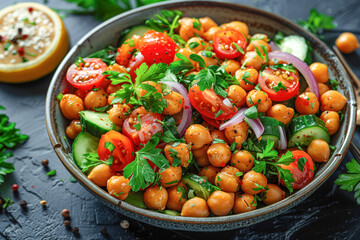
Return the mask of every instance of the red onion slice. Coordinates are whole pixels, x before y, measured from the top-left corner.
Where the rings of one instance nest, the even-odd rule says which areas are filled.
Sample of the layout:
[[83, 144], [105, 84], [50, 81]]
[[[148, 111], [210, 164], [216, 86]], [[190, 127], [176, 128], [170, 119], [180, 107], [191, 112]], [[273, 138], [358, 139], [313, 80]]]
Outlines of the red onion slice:
[[283, 127], [279, 126], [280, 138], [279, 144], [278, 147], [280, 149], [286, 149], [287, 147], [287, 140], [286, 133]]
[[233, 106], [229, 99], [227, 98], [226, 97], [223, 101], [223, 104], [231, 108], [233, 107]]
[[312, 72], [306, 63], [301, 60], [298, 58], [288, 53], [282, 52], [272, 52], [268, 53], [269, 60], [277, 59], [293, 65], [304, 77], [309, 87], [310, 91], [316, 95], [318, 99], [319, 97], [319, 93], [318, 84]]
[[279, 47], [272, 41], [270, 41], [269, 44], [271, 48], [271, 51], [281, 51]]
[[223, 130], [228, 127], [232, 126], [239, 123], [243, 121], [244, 117], [245, 117], [244, 112], [247, 108], [241, 108], [231, 119], [225, 122], [220, 125], [219, 130]]
[[186, 130], [190, 125], [192, 117], [192, 107], [189, 100], [188, 95], [188, 93], [186, 89], [182, 84], [176, 82], [166, 81], [165, 81], [161, 83], [163, 83], [170, 87], [171, 89], [172, 90], [181, 94], [184, 99], [184, 105], [182, 118], [180, 124], [179, 124], [177, 129], [179, 133], [179, 134], [181, 138], [184, 134]]
[[257, 138], [258, 138], [262, 135], [264, 131], [264, 127], [259, 118], [254, 119], [250, 119], [246, 117], [245, 118], [245, 119], [252, 129]]

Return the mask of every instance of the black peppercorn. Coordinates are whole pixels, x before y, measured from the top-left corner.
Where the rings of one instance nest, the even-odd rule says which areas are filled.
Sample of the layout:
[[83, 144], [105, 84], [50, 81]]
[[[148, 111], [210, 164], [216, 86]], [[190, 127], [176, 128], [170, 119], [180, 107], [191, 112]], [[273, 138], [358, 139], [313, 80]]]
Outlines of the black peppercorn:
[[19, 204], [21, 207], [21, 208], [26, 209], [27, 207], [27, 202], [25, 200], [21, 200]]
[[69, 228], [71, 223], [70, 220], [65, 220], [64, 223], [64, 227], [65, 225], [68, 229]]

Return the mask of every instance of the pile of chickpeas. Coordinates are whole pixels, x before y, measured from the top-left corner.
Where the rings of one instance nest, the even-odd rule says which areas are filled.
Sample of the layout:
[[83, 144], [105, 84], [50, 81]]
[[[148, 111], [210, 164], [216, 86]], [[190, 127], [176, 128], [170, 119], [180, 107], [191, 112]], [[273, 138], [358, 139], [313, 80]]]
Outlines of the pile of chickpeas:
[[[215, 216], [223, 216], [228, 214], [232, 211], [236, 214], [255, 210], [257, 206], [255, 198], [256, 194], [262, 193], [262, 201], [267, 205], [273, 204], [285, 198], [285, 190], [275, 182], [270, 184], [265, 176], [252, 170], [254, 166], [254, 156], [246, 150], [241, 150], [241, 146], [247, 139], [249, 128], [245, 121], [229, 127], [222, 131], [204, 122], [200, 124], [192, 124], [185, 132], [185, 142], [177, 145], [167, 144], [164, 148], [164, 154], [171, 166], [167, 169], [158, 172], [161, 176], [160, 183], [144, 189], [144, 203], [149, 209], [158, 210], [170, 209], [174, 211], [181, 212], [181, 216], [196, 217], [208, 217], [211, 211]], [[242, 59], [227, 60], [219, 63], [215, 53], [213, 57], [202, 56], [202, 51], [206, 50], [213, 51], [212, 42], [215, 33], [224, 28], [232, 28], [242, 33], [250, 39], [248, 27], [244, 22], [235, 21], [218, 26], [210, 17], [199, 18], [201, 25], [201, 30], [194, 28], [194, 18], [182, 18], [177, 33], [187, 42], [184, 48], [180, 48], [178, 52], [189, 58], [190, 54], [196, 54], [203, 58], [207, 66], [214, 65], [227, 65], [226, 71], [235, 76], [240, 85], [231, 85], [227, 90], [230, 101], [237, 107], [249, 107], [257, 105], [258, 111], [287, 125], [297, 112], [300, 115], [316, 114], [321, 111], [320, 118], [324, 123], [330, 135], [334, 135], [338, 131], [340, 123], [339, 112], [345, 107], [347, 99], [338, 91], [330, 90], [328, 83], [329, 79], [327, 65], [320, 63], [313, 63], [310, 67], [318, 83], [320, 94], [320, 99], [307, 90], [296, 97], [295, 108], [289, 107], [279, 103], [274, 104], [265, 92], [253, 89], [258, 84], [259, 72], [264, 62], [255, 51], [255, 46], [261, 51], [263, 45], [269, 53], [272, 49], [267, 42], [268, 37], [264, 34], [254, 34], [253, 38], [263, 38], [250, 42]], [[109, 85], [105, 88], [101, 88], [95, 91], [77, 91], [73, 94], [65, 94], [60, 102], [60, 108], [64, 116], [72, 121], [66, 129], [66, 135], [73, 140], [81, 130], [79, 122], [79, 112], [85, 109], [92, 110], [96, 107], [103, 107], [111, 104], [114, 94], [122, 85]], [[128, 179], [124, 178], [121, 172], [115, 172], [104, 163], [92, 169], [87, 177], [99, 186], [107, 188], [109, 194], [121, 200], [125, 200], [131, 190]], [[196, 196], [188, 200], [178, 188], [184, 189], [188, 193], [188, 186], [182, 181], [183, 169], [188, 167], [191, 153], [200, 169], [196, 174], [205, 178], [212, 184], [221, 189], [213, 192], [207, 200]], [[316, 163], [328, 162], [330, 155], [329, 145], [324, 140], [318, 139], [311, 142], [306, 151]], [[180, 94], [172, 92], [163, 96], [167, 101], [168, 107], [164, 110], [163, 115], [172, 115], [178, 124], [181, 117], [183, 98]], [[127, 104], [115, 103], [108, 112], [111, 121], [121, 128], [133, 106]], [[109, 71], [126, 72], [126, 65], [115, 64], [107, 67]], [[181, 161], [181, 166], [172, 167], [173, 159], [170, 153], [172, 149], [178, 152], [177, 156]], [[196, 67], [186, 75], [197, 74], [201, 68], [193, 60], [189, 59]], [[163, 93], [160, 84], [153, 82], [145, 82], [156, 88], [158, 92]], [[246, 83], [242, 78], [246, 71], [251, 75]], [[229, 147], [233, 142], [237, 143], [236, 151], [231, 151]], [[198, 42], [198, 46], [192, 49], [188, 46], [193, 42]], [[213, 143], [213, 139], [222, 139], [225, 143]], [[240, 68], [243, 63], [246, 69]], [[174, 61], [179, 60], [176, 56]]]

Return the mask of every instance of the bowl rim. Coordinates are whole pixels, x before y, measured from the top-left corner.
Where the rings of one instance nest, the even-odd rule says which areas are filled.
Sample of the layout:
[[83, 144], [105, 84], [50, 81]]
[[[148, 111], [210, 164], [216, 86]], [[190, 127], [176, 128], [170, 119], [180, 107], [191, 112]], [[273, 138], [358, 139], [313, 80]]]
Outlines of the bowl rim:
[[51, 109], [51, 103], [53, 100], [55, 82], [60, 81], [59, 76], [67, 61], [77, 52], [79, 47], [89, 39], [94, 34], [108, 25], [130, 15], [151, 9], [161, 10], [162, 9], [174, 9], [179, 7], [200, 6], [223, 7], [221, 8], [239, 9], [256, 14], [260, 14], [265, 17], [274, 19], [274, 21], [281, 22], [299, 34], [313, 41], [322, 49], [329, 53], [334, 60], [341, 69], [341, 73], [346, 81], [350, 82], [349, 78], [339, 60], [326, 44], [321, 41], [311, 33], [307, 32], [298, 25], [287, 19], [267, 11], [244, 5], [235, 3], [226, 3], [215, 1], [198, 0], [194, 1], [183, 0], [177, 1], [163, 2], [137, 8], [118, 15], [100, 24], [85, 35], [75, 44], [62, 61], [58, 67], [52, 79], [46, 96], [45, 111], [45, 116], [46, 126], [50, 141], [61, 162], [66, 168], [86, 189], [104, 200], [125, 210], [151, 218], [160, 220], [178, 222], [190, 224], [220, 224], [237, 222], [259, 217], [263, 216], [265, 220], [271, 217], [264, 217], [269, 214], [277, 215], [290, 208], [292, 203], [303, 200], [318, 188], [336, 169], [344, 158], [354, 134], [356, 114], [356, 104], [354, 91], [349, 91], [350, 98], [347, 103], [350, 105], [349, 118], [348, 134], [345, 136], [343, 145], [337, 151], [340, 153], [332, 156], [328, 163], [329, 165], [313, 180], [306, 186], [279, 202], [275, 204], [260, 208], [250, 212], [228, 216], [201, 218], [176, 216], [172, 216], [149, 210], [140, 208], [110, 196], [107, 192], [90, 181], [86, 177], [71, 161], [73, 161], [63, 149], [61, 143], [57, 141], [56, 134], [56, 127], [53, 120], [53, 109]]

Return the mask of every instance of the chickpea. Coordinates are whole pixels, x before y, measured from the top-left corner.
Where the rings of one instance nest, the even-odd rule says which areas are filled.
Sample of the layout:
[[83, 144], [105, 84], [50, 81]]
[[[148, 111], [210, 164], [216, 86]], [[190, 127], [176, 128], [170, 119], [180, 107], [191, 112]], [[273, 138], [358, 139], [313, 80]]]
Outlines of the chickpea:
[[238, 21], [233, 21], [229, 23], [222, 24], [221, 27], [226, 28], [230, 28], [234, 29], [238, 31], [244, 35], [246, 38], [249, 34], [249, 30], [248, 27], [245, 23]]
[[173, 115], [178, 113], [183, 110], [184, 104], [184, 99], [181, 94], [178, 93], [173, 91], [170, 91], [170, 93], [165, 95], [164, 93], [163, 98], [166, 99], [167, 106], [164, 109], [162, 114], [165, 115]]
[[211, 134], [212, 139], [220, 139], [224, 141], [226, 142], [224, 143], [228, 143], [228, 140], [227, 140], [224, 132], [220, 130], [216, 129], [212, 131]]
[[204, 32], [207, 32], [210, 28], [219, 26], [210, 18], [208, 17], [202, 17], [204, 18], [199, 18], [199, 20], [203, 28]]
[[168, 200], [166, 205], [168, 209], [173, 210], [179, 212], [181, 212], [181, 210], [183, 206], [187, 199], [183, 197], [183, 192], [184, 190], [186, 195], [186, 190], [183, 185], [181, 181], [177, 186], [174, 186], [168, 189], [167, 188], [168, 196]]
[[[145, 81], [141, 83], [144, 84], [145, 84], [155, 87], [156, 91], [156, 92], [161, 93], [162, 93], [162, 89], [160, 85], [161, 84], [156, 83], [152, 81]], [[139, 96], [143, 96], [149, 91], [143, 90], [145, 89], [140, 89], [139, 94]]]
[[294, 115], [294, 109], [286, 106], [282, 104], [275, 104], [277, 105], [273, 105], [266, 113], [266, 117], [267, 116], [271, 117], [285, 124], [286, 125], [291, 121]]
[[247, 140], [247, 134], [248, 126], [245, 122], [241, 122], [239, 123], [234, 125], [230, 127], [225, 128], [225, 135], [230, 144], [231, 144], [234, 142], [238, 143], [237, 144], [237, 149], [239, 149], [240, 148], [242, 143]]
[[182, 39], [186, 41], [190, 39], [191, 37], [195, 37], [197, 35], [201, 37], [205, 36], [204, 35], [204, 31], [202, 25], [200, 29], [201, 30], [196, 29], [193, 24], [193, 23], [197, 21], [196, 19], [192, 18], [185, 17], [181, 19], [180, 18], [179, 23], [180, 23], [179, 34]]
[[245, 104], [246, 100], [246, 91], [241, 87], [237, 85], [230, 85], [228, 89], [228, 94], [227, 96], [234, 105], [239, 108]]
[[[191, 49], [193, 52], [198, 53], [200, 51], [205, 50], [206, 46], [205, 41], [204, 41], [197, 37], [194, 37], [190, 38], [187, 42], [185, 46], [185, 48]], [[194, 45], [195, 43], [195, 47], [191, 47]]]
[[215, 180], [215, 185], [219, 187], [222, 191], [234, 193], [238, 191], [240, 187], [240, 182], [238, 178], [230, 174], [228, 174], [224, 172], [221, 172], [217, 174]]
[[269, 52], [271, 51], [271, 48], [269, 44], [263, 40], [255, 40], [251, 41], [247, 48], [247, 51], [256, 51], [256, 47], [262, 54], [266, 54], [265, 53], [263, 49], [264, 47], [268, 53]]
[[[330, 90], [329, 86], [325, 85], [327, 84], [322, 83], [318, 83], [319, 93], [320, 96], [324, 94], [326, 92]], [[305, 90], [305, 92], [310, 92], [310, 90], [308, 86]]]
[[226, 60], [220, 65], [222, 66], [226, 66], [225, 69], [226, 72], [232, 75], [233, 75], [239, 70], [241, 66], [239, 61], [231, 60]]
[[79, 97], [73, 94], [64, 94], [60, 102], [60, 109], [62, 113], [66, 118], [71, 120], [74, 119], [80, 119], [80, 114], [78, 113], [84, 110], [84, 105], [83, 100]]
[[263, 201], [266, 205], [270, 205], [280, 201], [285, 198], [285, 193], [278, 185], [269, 183], [267, 186], [268, 190], [265, 192], [264, 196]]
[[231, 165], [239, 170], [244, 173], [248, 172], [253, 168], [254, 164], [254, 158], [250, 152], [243, 150], [242, 150], [233, 154], [233, 155], [231, 159]]
[[199, 171], [199, 176], [202, 176], [207, 177], [208, 181], [212, 184], [214, 185], [215, 184], [215, 180], [216, 176], [220, 171], [220, 168], [217, 168], [211, 165], [204, 167]]
[[257, 105], [258, 107], [258, 112], [264, 112], [268, 111], [271, 107], [272, 106], [272, 102], [271, 100], [265, 92], [263, 91], [261, 91], [253, 90], [249, 92], [247, 96], [246, 101], [248, 107], [253, 107], [251, 106]]
[[254, 89], [258, 82], [258, 79], [259, 75], [257, 70], [252, 68], [248, 69], [241, 69], [237, 71], [236, 70], [235, 76], [239, 83], [242, 88], [246, 91], [250, 91]]
[[235, 167], [229, 166], [225, 166], [221, 171], [221, 172], [226, 173], [235, 177], [239, 179], [240, 179], [241, 171]]
[[108, 96], [105, 91], [105, 90], [101, 88], [95, 91], [91, 91], [85, 96], [84, 101], [85, 109], [92, 110], [94, 110], [96, 106], [97, 107], [104, 107], [108, 105]]
[[324, 121], [324, 122], [329, 134], [332, 135], [333, 135], [338, 131], [340, 123], [340, 118], [338, 113], [334, 111], [325, 111], [320, 115], [320, 119]]
[[177, 185], [178, 183], [181, 179], [182, 174], [182, 170], [181, 166], [176, 167], [170, 166], [168, 166], [170, 167], [164, 170], [159, 170], [159, 173], [161, 176], [160, 182], [164, 188], [168, 188]]
[[343, 32], [345, 33], [339, 34], [341, 35], [337, 38], [335, 43], [338, 49], [342, 52], [347, 54], [352, 52], [356, 50], [360, 46], [358, 41], [356, 37], [353, 33], [347, 32]]
[[328, 72], [328, 68], [325, 64], [317, 62], [313, 63], [309, 66], [309, 67], [313, 74], [314, 74], [315, 78], [318, 83], [324, 83], [328, 82], [329, 78]]
[[95, 183], [97, 185], [101, 187], [103, 187], [107, 185], [107, 181], [116, 173], [106, 164], [100, 164], [92, 169], [88, 176], [88, 179]]
[[203, 199], [198, 197], [194, 197], [194, 198], [187, 200], [182, 207], [181, 216], [192, 217], [205, 217], [209, 216], [209, 209], [206, 200]]
[[213, 141], [212, 140], [209, 130], [207, 130], [204, 126], [197, 124], [193, 124], [186, 130], [185, 135], [185, 141], [190, 144], [191, 144], [193, 150], [194, 149], [198, 149], [202, 147], [207, 144], [209, 144]]
[[106, 89], [106, 94], [110, 95], [111, 94], [116, 92], [117, 90], [121, 89], [123, 84], [122, 83], [115, 85], [109, 84]]
[[231, 153], [230, 149], [228, 145], [223, 143], [217, 143], [212, 145], [208, 148], [207, 153], [208, 157], [211, 164], [212, 165], [216, 167], [224, 167], [231, 157]]
[[[181, 163], [181, 166], [185, 168], [188, 167], [189, 163], [190, 155], [190, 151], [188, 145], [184, 143], [180, 143], [176, 145], [167, 144], [164, 149], [165, 155], [170, 164], [173, 164], [173, 159], [172, 155], [174, 154], [175, 155], [176, 154], [176, 157], [180, 159]], [[174, 152], [177, 152], [177, 155], [176, 153]]]
[[68, 126], [66, 128], [66, 134], [69, 138], [74, 139], [75, 139], [78, 134], [82, 131], [82, 128], [79, 120], [72, 120]]
[[262, 40], [267, 43], [268, 41], [268, 36], [266, 34], [262, 34], [256, 33], [258, 34], [255, 34], [251, 37], [250, 41], [254, 41], [252, 40], [251, 39], [258, 40]]
[[296, 110], [299, 114], [305, 115], [312, 114], [316, 114], [319, 109], [319, 103], [318, 99], [314, 93], [310, 92], [304, 92], [298, 96], [295, 102], [295, 106]]
[[168, 194], [167, 190], [163, 187], [160, 187], [156, 185], [153, 186], [148, 188], [145, 191], [143, 198], [145, 204], [149, 209], [158, 210], [163, 210], [166, 208], [166, 204], [168, 200]]
[[124, 200], [128, 197], [129, 191], [130, 193], [131, 188], [129, 185], [129, 180], [122, 176], [112, 176], [107, 182], [107, 187], [109, 194], [115, 197], [120, 200]]
[[218, 65], [218, 61], [215, 54], [213, 52], [211, 57], [210, 58], [208, 54], [209, 52], [210, 51], [203, 52], [205, 51], [201, 51], [196, 54], [200, 56], [204, 59], [206, 66], [207, 67], [211, 65]]
[[321, 107], [321, 111], [336, 111], [336, 112], [340, 111], [345, 107], [347, 100], [342, 94], [337, 91], [333, 90], [330, 90], [326, 92], [320, 97]]
[[254, 189], [260, 188], [259, 187], [259, 186], [266, 187], [267, 183], [267, 179], [262, 173], [258, 173], [252, 170], [248, 172], [243, 176], [243, 179], [241, 187], [241, 188], [245, 193], [252, 194], [257, 194], [264, 191], [263, 189], [255, 191]]
[[221, 191], [214, 191], [209, 197], [207, 200], [207, 203], [212, 213], [213, 213], [217, 216], [224, 216], [228, 214], [232, 209], [234, 205], [234, 193], [228, 193]]
[[234, 213], [238, 214], [239, 213], [249, 212], [250, 211], [255, 210], [257, 205], [254, 197], [255, 196], [250, 194], [244, 193], [245, 194], [237, 195], [235, 198], [234, 206], [233, 209]]
[[204, 146], [198, 149], [192, 150], [193, 156], [195, 158], [196, 162], [199, 167], [204, 167], [210, 165], [210, 163], [208, 158], [207, 151], [209, 147], [209, 145], [204, 145]]
[[211, 27], [210, 29], [206, 31], [204, 35], [206, 40], [209, 41], [213, 41], [215, 33], [220, 30], [222, 30], [222, 28], [220, 27], [214, 26], [216, 27]]
[[241, 59], [241, 64], [245, 66], [247, 68], [253, 68], [258, 71], [260, 70], [262, 66], [265, 62], [255, 51], [248, 51], [250, 52], [246, 52], [242, 60]]
[[[176, 53], [179, 53], [183, 55], [191, 62], [194, 67], [197, 63], [191, 59], [190, 58], [189, 56], [192, 54], [196, 54], [195, 52], [188, 48], [180, 48], [178, 52]], [[177, 61], [182, 60], [180, 59], [176, 56], [175, 55], [174, 61]]]
[[112, 122], [119, 126], [122, 126], [124, 121], [128, 115], [131, 109], [128, 105], [117, 103], [118, 104], [114, 104], [112, 108], [108, 111], [108, 117], [110, 120]]
[[307, 152], [311, 157], [313, 161], [321, 163], [323, 162], [327, 162], [329, 160], [330, 154], [330, 148], [327, 142], [321, 139], [314, 139], [310, 144], [307, 149]]

